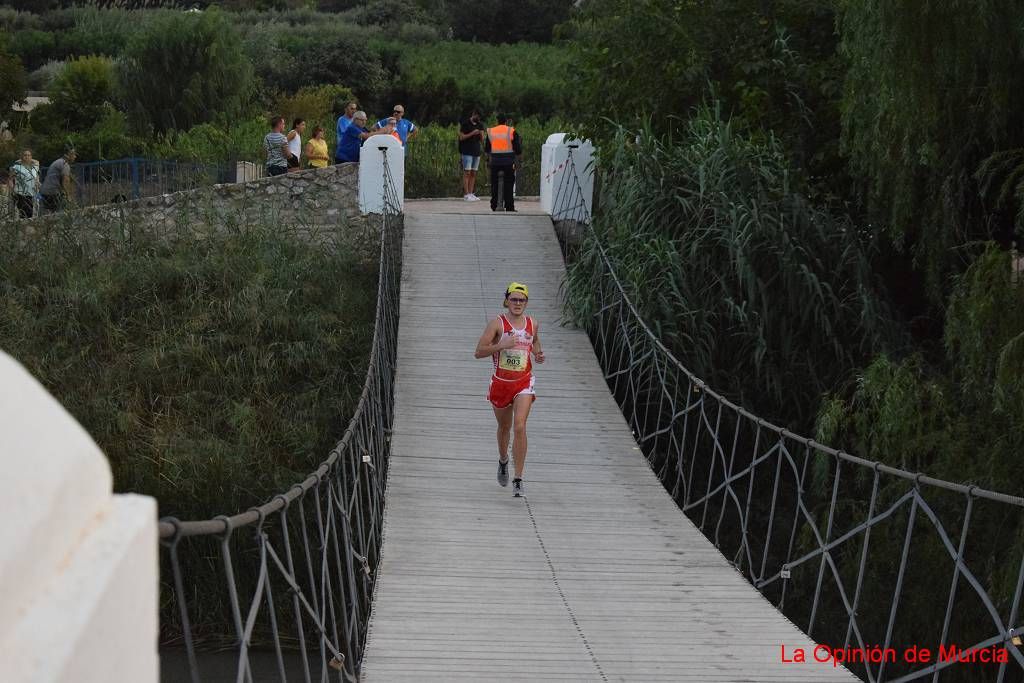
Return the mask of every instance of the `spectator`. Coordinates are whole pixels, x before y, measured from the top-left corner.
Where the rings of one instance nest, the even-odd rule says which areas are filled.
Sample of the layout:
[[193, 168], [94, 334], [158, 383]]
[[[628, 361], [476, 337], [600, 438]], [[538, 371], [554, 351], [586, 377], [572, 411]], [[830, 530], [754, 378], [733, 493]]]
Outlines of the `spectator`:
[[337, 163], [359, 162], [362, 143], [368, 138], [376, 135], [391, 134], [392, 131], [385, 128], [372, 131], [366, 129], [367, 117], [364, 111], [356, 111], [352, 119], [352, 123], [346, 130], [343, 138], [338, 142], [336, 156]]
[[32, 218], [34, 214], [34, 206], [35, 196], [40, 190], [39, 166], [37, 161], [33, 159], [31, 150], [25, 149], [22, 153], [20, 159], [11, 166], [11, 171], [13, 182], [13, 191], [14, 203], [20, 218]]
[[403, 146], [418, 133], [418, 128], [410, 121], [404, 118], [405, 109], [403, 105], [399, 104], [394, 106], [392, 117], [384, 118], [380, 119], [373, 127], [374, 131], [387, 127], [392, 118], [395, 122], [394, 126], [398, 138]]
[[518, 161], [522, 153], [522, 145], [521, 138], [511, 126], [507, 125], [508, 117], [503, 114], [498, 114], [497, 119], [498, 125], [488, 129], [484, 152], [490, 155], [491, 210], [496, 212], [498, 203], [499, 174], [503, 174], [503, 195], [504, 207], [506, 211], [515, 211], [514, 204], [514, 195], [515, 173]]
[[337, 142], [340, 142], [346, 129], [351, 125], [354, 115], [358, 108], [357, 102], [351, 101], [346, 104], [343, 114], [338, 118], [336, 129], [336, 138]]
[[289, 149], [289, 142], [283, 131], [285, 119], [279, 115], [270, 119], [271, 131], [264, 137], [264, 145], [267, 157], [266, 166], [268, 176], [282, 175], [288, 171], [288, 159], [291, 153]]
[[461, 121], [458, 137], [459, 141], [459, 150], [463, 172], [463, 180], [464, 200], [469, 201], [479, 201], [479, 197], [475, 196], [475, 181], [479, 166], [485, 129], [477, 109], [473, 109], [468, 116]]
[[301, 118], [295, 118], [293, 122], [293, 127], [286, 136], [288, 141], [289, 155], [287, 161], [288, 171], [300, 171], [301, 155], [302, 146], [301, 148], [302, 134], [306, 128], [305, 120]]
[[329, 161], [327, 143], [324, 137], [325, 132], [323, 126], [315, 126], [312, 137], [308, 142], [305, 151], [308, 165], [312, 168], [323, 168], [327, 166]]
[[42, 197], [42, 206], [48, 213], [55, 213], [64, 209], [71, 201], [73, 190], [72, 170], [71, 165], [77, 157], [76, 150], [70, 144], [65, 146], [64, 155], [51, 163], [40, 188], [40, 193]]

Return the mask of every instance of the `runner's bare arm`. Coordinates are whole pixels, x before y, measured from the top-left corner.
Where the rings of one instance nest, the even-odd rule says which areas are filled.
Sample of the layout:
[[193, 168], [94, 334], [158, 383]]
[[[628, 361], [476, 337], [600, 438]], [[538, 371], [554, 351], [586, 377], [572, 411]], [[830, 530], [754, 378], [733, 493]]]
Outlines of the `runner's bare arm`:
[[515, 344], [514, 338], [510, 335], [501, 335], [502, 328], [500, 320], [496, 319], [489, 322], [478, 342], [474, 355], [478, 359], [488, 357], [505, 348], [509, 348]]
[[545, 356], [541, 346], [539, 334], [539, 325], [535, 321], [534, 326], [534, 332], [532, 344], [534, 358], [538, 364], [543, 364], [545, 361]]

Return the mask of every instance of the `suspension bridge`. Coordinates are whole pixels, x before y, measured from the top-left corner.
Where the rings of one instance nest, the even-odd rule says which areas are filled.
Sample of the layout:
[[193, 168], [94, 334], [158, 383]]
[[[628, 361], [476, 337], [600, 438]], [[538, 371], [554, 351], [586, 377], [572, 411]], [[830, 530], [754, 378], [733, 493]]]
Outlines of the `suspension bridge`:
[[[396, 192], [383, 205], [380, 244], [381, 273], [376, 330], [363, 399], [340, 443], [316, 473], [262, 507], [232, 518], [162, 525], [193, 681], [203, 680], [190, 637], [188, 599], [183, 580], [183, 543], [198, 542], [218, 554], [235, 626], [235, 680], [366, 680], [811, 681], [1020, 680], [1024, 659], [1016, 646], [1024, 567], [1019, 551], [994, 550], [970, 536], [972, 516], [1019, 515], [1024, 500], [903, 470], [830, 449], [772, 424], [719, 395], [686, 369], [639, 316], [592, 227], [586, 182], [569, 146], [566, 159], [551, 170], [557, 188], [547, 210], [523, 201], [517, 214], [494, 213], [462, 201], [409, 201], [402, 215]], [[491, 366], [471, 356], [476, 336], [499, 310], [503, 288], [510, 280], [528, 281], [549, 362], [537, 369], [539, 398], [530, 417], [525, 499], [517, 499], [495, 482], [494, 417], [484, 396]], [[562, 298], [566, 259], [585, 247], [598, 264], [590, 313], [580, 330], [567, 323]], [[1008, 562], [1001, 586], [992, 578], [993, 557]], [[244, 553], [257, 569], [237, 570], [235, 558]], [[920, 646], [932, 649], [931, 659], [907, 655]]]
[[[379, 218], [379, 276], [375, 324], [366, 378], [354, 416], [326, 460], [305, 479], [251, 510], [201, 521], [160, 520], [163, 658], [177, 670], [164, 680], [219, 681], [585, 680], [590, 681], [1015, 681], [1024, 675], [1018, 620], [1024, 581], [1024, 562], [1018, 547], [991, 547], [971, 533], [972, 520], [1019, 516], [1024, 500], [863, 460], [779, 428], [719, 395], [684, 367], [638, 314], [592, 224], [584, 180], [569, 148], [550, 207], [522, 200], [515, 215], [450, 200], [403, 202], [384, 153]], [[476, 337], [499, 309], [505, 284], [512, 279], [530, 283], [530, 313], [540, 324], [548, 362], [536, 369], [539, 397], [530, 419], [525, 498], [516, 498], [495, 482], [494, 418], [485, 396], [490, 365], [471, 356]], [[566, 263], [585, 248], [598, 265], [590, 311], [579, 328], [569, 323], [562, 299]], [[910, 648], [931, 647], [932, 658], [907, 658]], [[225, 615], [233, 632], [212, 633]], [[223, 590], [199, 594], [211, 579]]]
[[[549, 216], [538, 213], [497, 214], [465, 211], [465, 202], [407, 204], [394, 423], [383, 528], [384, 541], [361, 674], [365, 681], [477, 680], [686, 681], [856, 680], [828, 662], [795, 668], [780, 663], [779, 644], [813, 650], [813, 644], [742, 578], [676, 506], [646, 462], [607, 387], [586, 333], [561, 324], [562, 257]], [[530, 313], [539, 324], [549, 362], [537, 369], [539, 398], [530, 417], [526, 498], [517, 499], [495, 482], [494, 416], [484, 396], [491, 363], [472, 358], [476, 335], [498, 312], [506, 283], [516, 279], [531, 285]]]

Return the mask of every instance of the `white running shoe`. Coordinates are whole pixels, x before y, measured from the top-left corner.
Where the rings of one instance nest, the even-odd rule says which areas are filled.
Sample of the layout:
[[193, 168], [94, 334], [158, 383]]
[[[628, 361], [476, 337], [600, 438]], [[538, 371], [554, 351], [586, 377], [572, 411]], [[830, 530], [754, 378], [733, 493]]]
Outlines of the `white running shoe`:
[[481, 201], [481, 199], [473, 193], [470, 193], [468, 196], [470, 201]]
[[469, 194], [465, 194], [467, 195], [464, 195], [464, 201], [469, 202], [475, 201], [474, 200], [473, 195]]

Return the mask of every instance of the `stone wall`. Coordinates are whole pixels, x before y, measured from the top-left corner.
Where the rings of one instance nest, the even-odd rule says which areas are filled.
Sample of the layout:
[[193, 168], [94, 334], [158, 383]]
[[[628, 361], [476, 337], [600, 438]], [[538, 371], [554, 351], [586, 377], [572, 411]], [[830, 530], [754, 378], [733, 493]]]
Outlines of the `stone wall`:
[[56, 229], [75, 233], [79, 240], [88, 241], [90, 234], [123, 228], [124, 232], [140, 230], [149, 233], [172, 235], [186, 228], [199, 231], [235, 226], [242, 227], [259, 224], [277, 226], [309, 235], [314, 239], [337, 239], [339, 234], [355, 244], [375, 249], [377, 221], [360, 213], [358, 191], [358, 164], [344, 164], [320, 169], [312, 169], [240, 183], [224, 184], [124, 202], [76, 209], [21, 222], [24, 239]]

